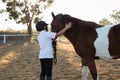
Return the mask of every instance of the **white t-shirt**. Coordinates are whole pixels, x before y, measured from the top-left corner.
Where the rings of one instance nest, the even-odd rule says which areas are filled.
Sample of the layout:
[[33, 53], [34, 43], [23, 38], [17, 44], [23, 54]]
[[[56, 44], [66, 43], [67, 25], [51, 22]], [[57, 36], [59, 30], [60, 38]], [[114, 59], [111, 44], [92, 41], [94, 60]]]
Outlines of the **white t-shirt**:
[[56, 33], [52, 32], [48, 32], [44, 30], [42, 31], [41, 31], [38, 37], [38, 40], [40, 48], [39, 57], [40, 59], [49, 58], [53, 58], [53, 52], [52, 43], [52, 39], [55, 39]]

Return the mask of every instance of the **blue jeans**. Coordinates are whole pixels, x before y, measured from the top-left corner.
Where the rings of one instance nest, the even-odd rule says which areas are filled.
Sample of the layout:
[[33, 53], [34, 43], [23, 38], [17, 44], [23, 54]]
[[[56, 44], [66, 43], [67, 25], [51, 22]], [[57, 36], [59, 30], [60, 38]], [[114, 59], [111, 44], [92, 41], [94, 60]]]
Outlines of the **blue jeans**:
[[45, 80], [46, 77], [46, 80], [52, 80], [52, 73], [53, 59], [52, 58], [48, 59], [49, 58], [45, 59], [47, 58], [43, 59], [40, 59], [41, 67], [40, 80]]

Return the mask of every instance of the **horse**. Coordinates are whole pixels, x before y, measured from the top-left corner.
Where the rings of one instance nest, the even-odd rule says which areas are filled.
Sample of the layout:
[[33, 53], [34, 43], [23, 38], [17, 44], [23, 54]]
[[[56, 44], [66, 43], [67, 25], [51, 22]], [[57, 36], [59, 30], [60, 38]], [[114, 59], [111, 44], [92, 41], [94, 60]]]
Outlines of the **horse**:
[[67, 30], [63, 35], [70, 41], [74, 48], [77, 54], [81, 57], [82, 67], [82, 80], [87, 80], [88, 70], [88, 68], [92, 76], [93, 80], [99, 80], [99, 75], [96, 68], [95, 60], [98, 59], [102, 58], [105, 59], [116, 59], [120, 58], [120, 24], [112, 25], [107, 25], [103, 26], [91, 21], [87, 21], [79, 19], [80, 18], [73, 17], [67, 14], [63, 14], [61, 13], [57, 15], [55, 15], [52, 11], [52, 18], [53, 18], [51, 22], [51, 30], [54, 32], [58, 32], [65, 27], [65, 24], [69, 22], [72, 22], [72, 25], [73, 27]]

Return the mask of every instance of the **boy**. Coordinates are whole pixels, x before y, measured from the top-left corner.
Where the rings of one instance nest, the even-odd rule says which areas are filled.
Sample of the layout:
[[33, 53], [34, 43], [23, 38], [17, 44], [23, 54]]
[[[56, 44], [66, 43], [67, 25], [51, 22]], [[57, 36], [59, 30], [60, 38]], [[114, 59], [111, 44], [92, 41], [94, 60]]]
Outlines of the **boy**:
[[46, 80], [52, 80], [52, 73], [53, 59], [53, 52], [52, 43], [52, 39], [56, 39], [57, 37], [61, 35], [70, 28], [72, 27], [72, 23], [70, 22], [67, 24], [65, 24], [65, 28], [64, 28], [60, 31], [58, 33], [52, 32], [48, 32], [47, 24], [48, 25], [47, 23], [43, 21], [39, 21], [36, 25], [36, 30], [41, 33], [39, 34], [38, 39], [38, 40], [40, 48], [39, 57], [41, 65], [41, 69], [40, 80], [45, 80], [46, 77]]

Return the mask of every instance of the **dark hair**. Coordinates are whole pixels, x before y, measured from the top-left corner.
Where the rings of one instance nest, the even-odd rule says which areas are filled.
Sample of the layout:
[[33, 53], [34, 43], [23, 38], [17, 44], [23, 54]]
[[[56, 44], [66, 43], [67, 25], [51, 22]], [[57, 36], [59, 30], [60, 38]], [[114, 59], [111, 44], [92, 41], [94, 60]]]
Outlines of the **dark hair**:
[[43, 21], [39, 21], [36, 25], [36, 29], [37, 31], [41, 31], [45, 29], [46, 29], [46, 27], [48, 24], [47, 23]]

